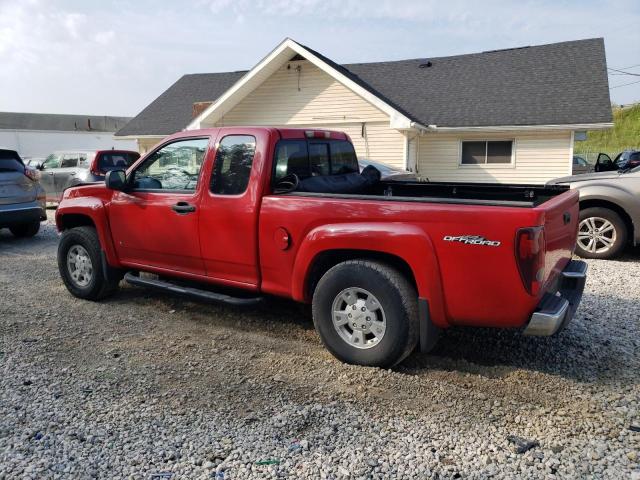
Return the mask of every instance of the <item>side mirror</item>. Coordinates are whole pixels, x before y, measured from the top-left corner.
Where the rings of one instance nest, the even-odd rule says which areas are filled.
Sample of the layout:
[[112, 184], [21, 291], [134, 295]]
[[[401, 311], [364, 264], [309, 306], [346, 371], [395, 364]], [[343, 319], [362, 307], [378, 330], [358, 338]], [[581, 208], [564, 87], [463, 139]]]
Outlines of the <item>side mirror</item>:
[[44, 162], [42, 163], [40, 163], [36, 164], [35, 168], [41, 171], [43, 171], [45, 168]]
[[125, 170], [119, 169], [117, 170], [112, 170], [107, 172], [105, 179], [105, 184], [107, 188], [112, 190], [123, 191], [126, 187], [126, 174]]

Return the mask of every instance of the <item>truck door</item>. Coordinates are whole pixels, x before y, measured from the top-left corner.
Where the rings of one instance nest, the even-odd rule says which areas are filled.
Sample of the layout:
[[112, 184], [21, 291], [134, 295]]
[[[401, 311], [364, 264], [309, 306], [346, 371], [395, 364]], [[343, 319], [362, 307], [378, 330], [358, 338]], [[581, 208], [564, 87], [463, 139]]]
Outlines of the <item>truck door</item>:
[[239, 128], [223, 128], [219, 133], [214, 161], [209, 169], [207, 187], [202, 196], [199, 228], [202, 254], [207, 274], [211, 279], [236, 286], [250, 288], [257, 287], [259, 283], [258, 248], [257, 230], [261, 196], [264, 182], [263, 171], [269, 150], [270, 132], [262, 130], [250, 130]]
[[109, 210], [109, 219], [116, 251], [122, 263], [143, 268], [147, 266], [153, 269], [200, 275], [204, 275], [205, 271], [201, 256], [198, 229], [198, 221], [201, 214], [198, 199], [207, 186], [200, 173], [208, 149], [209, 137], [175, 139], [159, 147], [129, 174], [130, 188], [125, 192], [114, 192]]

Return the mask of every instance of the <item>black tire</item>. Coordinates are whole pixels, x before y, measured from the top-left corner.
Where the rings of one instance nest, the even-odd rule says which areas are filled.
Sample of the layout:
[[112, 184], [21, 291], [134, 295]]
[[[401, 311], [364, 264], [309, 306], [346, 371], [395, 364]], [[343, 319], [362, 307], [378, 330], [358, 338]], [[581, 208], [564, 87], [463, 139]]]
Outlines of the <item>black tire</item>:
[[[102, 299], [112, 294], [117, 290], [119, 282], [122, 277], [120, 271], [109, 266], [102, 262], [101, 246], [95, 227], [83, 226], [66, 230], [62, 233], [58, 248], [58, 255], [57, 255], [59, 271], [65, 285], [71, 294], [79, 298], [94, 301]], [[88, 254], [93, 272], [87, 285], [81, 285], [73, 279], [68, 265], [67, 258], [69, 251], [75, 246], [81, 246]], [[106, 265], [107, 271], [105, 272], [103, 265]]]
[[40, 228], [40, 221], [34, 221], [29, 223], [14, 225], [9, 227], [10, 231], [15, 237], [22, 238], [32, 237], [36, 235]]
[[[406, 358], [415, 348], [418, 341], [419, 318], [418, 314], [417, 293], [412, 285], [401, 272], [381, 262], [365, 260], [352, 260], [338, 264], [326, 272], [320, 280], [314, 292], [312, 305], [314, 325], [327, 349], [337, 358], [346, 363], [387, 368], [396, 365]], [[383, 336], [376, 345], [365, 349], [355, 347], [342, 338], [333, 323], [333, 303], [340, 293], [349, 288], [357, 288], [366, 290], [375, 296], [383, 310], [386, 318], [386, 329]]]
[[[592, 207], [580, 211], [580, 216], [579, 238], [576, 247], [576, 254], [583, 258], [596, 259], [610, 259], [619, 255], [622, 251], [627, 243], [628, 235], [627, 226], [618, 213], [607, 208], [597, 207]], [[581, 243], [581, 241], [589, 241], [585, 237], [581, 240], [580, 235], [586, 229], [588, 229], [588, 222], [584, 221], [590, 218], [599, 219], [603, 219], [611, 223], [615, 231], [615, 239], [612, 244], [607, 250], [597, 251], [588, 251]], [[595, 225], [601, 225], [601, 221], [597, 220]]]

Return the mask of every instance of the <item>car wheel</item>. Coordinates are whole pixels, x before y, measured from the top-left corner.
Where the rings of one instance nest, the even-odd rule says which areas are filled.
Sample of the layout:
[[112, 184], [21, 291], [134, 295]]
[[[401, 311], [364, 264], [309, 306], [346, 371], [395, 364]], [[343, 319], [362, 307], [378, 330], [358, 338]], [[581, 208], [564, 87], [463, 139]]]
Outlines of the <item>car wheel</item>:
[[627, 241], [627, 229], [625, 224], [621, 217], [615, 212], [607, 208], [596, 207], [584, 209], [580, 213], [580, 218], [577, 243], [576, 248], [576, 254], [584, 258], [603, 259], [608, 259], [613, 258], [619, 254], [625, 246]]
[[58, 253], [57, 257], [60, 274], [69, 292], [76, 297], [89, 300], [97, 300], [107, 297], [116, 291], [121, 277], [118, 270], [110, 267], [102, 262], [101, 248], [98, 236], [95, 228], [84, 226], [65, 230], [62, 235], [58, 247]]
[[31, 237], [35, 236], [38, 232], [40, 228], [40, 221], [36, 221], [24, 224], [14, 225], [9, 228], [12, 234], [16, 237], [22, 238]]
[[383, 263], [365, 260], [351, 260], [339, 264], [328, 270], [320, 280], [314, 292], [312, 305], [314, 325], [327, 349], [337, 358], [347, 363], [381, 367], [390, 367], [399, 363], [413, 351], [418, 341], [418, 316], [417, 293], [412, 285], [401, 272]]

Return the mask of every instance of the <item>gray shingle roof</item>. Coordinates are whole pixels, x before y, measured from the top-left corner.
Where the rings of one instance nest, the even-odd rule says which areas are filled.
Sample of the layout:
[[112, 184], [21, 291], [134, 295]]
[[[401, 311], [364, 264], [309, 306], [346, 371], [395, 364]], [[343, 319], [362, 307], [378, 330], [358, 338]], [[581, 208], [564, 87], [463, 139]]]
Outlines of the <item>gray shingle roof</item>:
[[54, 114], [34, 113], [0, 112], [0, 130], [5, 129], [51, 131], [83, 131], [106, 132], [114, 132], [121, 128], [131, 120], [131, 117], [100, 116], [88, 115]]
[[[603, 38], [591, 39], [454, 56], [382, 62], [339, 65], [311, 49], [306, 48], [411, 119], [422, 124], [452, 127], [565, 124], [611, 122], [612, 118]], [[168, 134], [184, 128], [190, 122], [193, 102], [215, 100], [246, 72], [190, 75], [184, 76], [130, 122], [118, 135]], [[429, 61], [431, 66], [420, 68]]]
[[213, 101], [219, 97], [247, 72], [235, 72], [200, 74], [189, 74], [182, 77], [136, 116], [123, 128], [116, 132], [117, 136], [134, 135], [168, 135], [184, 129], [192, 119], [193, 105], [196, 102]]

